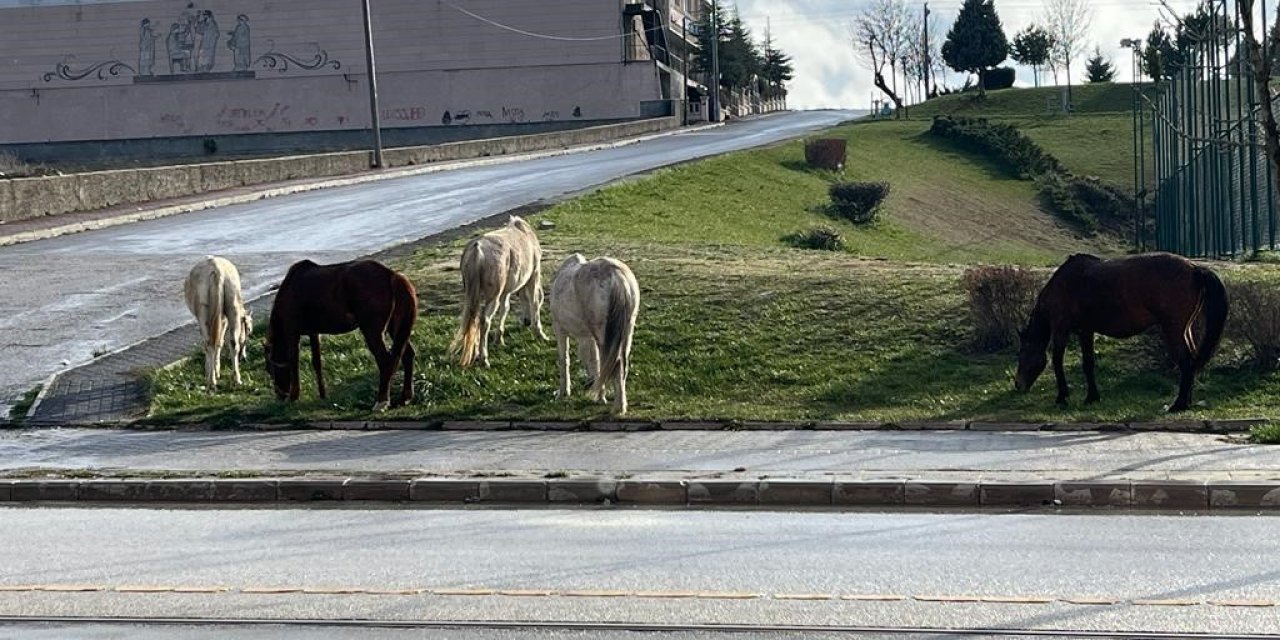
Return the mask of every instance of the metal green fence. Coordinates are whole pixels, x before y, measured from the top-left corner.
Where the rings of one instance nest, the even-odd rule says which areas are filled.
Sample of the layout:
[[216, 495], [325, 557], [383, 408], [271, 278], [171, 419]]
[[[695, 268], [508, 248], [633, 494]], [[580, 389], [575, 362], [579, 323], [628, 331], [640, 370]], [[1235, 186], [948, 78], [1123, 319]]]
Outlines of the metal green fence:
[[1201, 32], [1191, 34], [1192, 44], [1184, 60], [1162, 86], [1150, 108], [1156, 184], [1154, 209], [1155, 245], [1159, 249], [1194, 257], [1229, 257], [1276, 248], [1278, 228], [1273, 172], [1263, 153], [1256, 93], [1244, 52], [1239, 21], [1229, 10], [1233, 3], [1217, 0], [1204, 5], [1211, 18]]

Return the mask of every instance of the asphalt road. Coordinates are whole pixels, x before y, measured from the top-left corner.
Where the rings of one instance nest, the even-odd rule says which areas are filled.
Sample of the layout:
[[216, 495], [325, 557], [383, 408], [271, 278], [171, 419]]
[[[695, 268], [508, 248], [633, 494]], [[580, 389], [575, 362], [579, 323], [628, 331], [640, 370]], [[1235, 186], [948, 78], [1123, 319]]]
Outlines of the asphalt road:
[[7, 412], [7, 404], [58, 370], [88, 361], [95, 356], [159, 334], [188, 322], [190, 316], [182, 301], [182, 282], [193, 261], [206, 254], [225, 255], [238, 265], [248, 297], [263, 293], [282, 276], [290, 263], [305, 257], [322, 263], [346, 260], [437, 233], [524, 205], [563, 196], [653, 168], [796, 137], [855, 116], [851, 111], [796, 112], [733, 123], [722, 128], [670, 135], [618, 148], [476, 167], [310, 192], [0, 248], [0, 411]]
[[0, 615], [157, 616], [213, 618], [630, 622], [674, 624], [718, 623], [1189, 632], [1280, 633], [1280, 571], [1272, 517], [1238, 517], [1042, 515], [970, 513], [678, 512], [607, 509], [559, 510], [253, 510], [37, 509], [0, 508], [0, 538], [5, 570], [0, 575]]

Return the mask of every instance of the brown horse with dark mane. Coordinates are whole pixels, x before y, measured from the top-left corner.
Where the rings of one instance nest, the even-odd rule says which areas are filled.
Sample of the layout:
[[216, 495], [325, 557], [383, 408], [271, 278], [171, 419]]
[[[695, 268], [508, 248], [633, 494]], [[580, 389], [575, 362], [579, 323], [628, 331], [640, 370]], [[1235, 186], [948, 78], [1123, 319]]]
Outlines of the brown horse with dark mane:
[[[1069, 392], [1063, 369], [1063, 355], [1071, 333], [1079, 337], [1088, 392], [1085, 403], [1100, 399], [1095, 380], [1094, 334], [1118, 338], [1131, 337], [1157, 325], [1168, 350], [1180, 370], [1179, 395], [1167, 409], [1172, 412], [1189, 409], [1194, 376], [1209, 362], [1219, 343], [1228, 314], [1228, 299], [1224, 285], [1214, 272], [1173, 254], [1154, 253], [1107, 260], [1085, 254], [1071, 255], [1056, 271], [1040, 293], [1026, 328], [1021, 333], [1021, 346], [1015, 384], [1018, 391], [1028, 391], [1046, 365], [1046, 348], [1052, 343], [1058, 403], [1065, 405]], [[1204, 337], [1197, 342], [1196, 325], [1204, 317]]]
[[[417, 315], [416, 290], [407, 278], [375, 261], [365, 260], [321, 266], [307, 259], [291, 265], [277, 292], [270, 317], [265, 346], [267, 372], [273, 379], [275, 393], [279, 399], [293, 401], [299, 398], [299, 343], [301, 336], [310, 336], [312, 362], [320, 398], [326, 397], [320, 353], [320, 334], [337, 335], [359, 329], [378, 366], [379, 386], [374, 411], [385, 410], [389, 404], [391, 382], [398, 361], [404, 368], [403, 390], [397, 406], [413, 399], [413, 366], [416, 353], [410, 339]], [[392, 336], [392, 348], [387, 350], [383, 334]]]

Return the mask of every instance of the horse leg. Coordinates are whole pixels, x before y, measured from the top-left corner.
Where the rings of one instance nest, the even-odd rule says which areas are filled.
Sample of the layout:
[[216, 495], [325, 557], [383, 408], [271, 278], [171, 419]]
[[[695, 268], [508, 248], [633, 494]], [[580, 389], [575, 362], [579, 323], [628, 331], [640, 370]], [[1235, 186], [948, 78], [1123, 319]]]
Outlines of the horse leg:
[[1063, 334], [1055, 334], [1052, 341], [1053, 357], [1053, 365], [1058, 391], [1056, 404], [1066, 406], [1069, 394], [1069, 390], [1063, 365], [1063, 361], [1067, 342], [1067, 336], [1064, 332]]
[[309, 338], [311, 349], [311, 358], [313, 370], [315, 374], [319, 396], [323, 400], [327, 397], [326, 388], [323, 377], [320, 344], [320, 338], [318, 334], [311, 334]]
[[216, 390], [217, 382], [220, 375], [220, 359], [223, 343], [223, 335], [219, 333], [216, 335], [211, 335], [206, 343], [205, 351], [206, 355], [206, 380], [207, 386], [210, 391]]
[[629, 365], [624, 358], [624, 362], [619, 366], [616, 380], [614, 384], [615, 388], [614, 413], [620, 416], [626, 413], [627, 409], [626, 381]]
[[230, 353], [234, 383], [238, 386], [243, 384], [240, 368], [240, 357], [244, 342], [246, 338], [241, 332], [238, 317], [234, 323], [229, 323], [229, 332], [231, 340], [230, 349]]
[[1085, 400], [1086, 404], [1097, 402], [1100, 398], [1096, 383], [1096, 371], [1095, 336], [1093, 332], [1083, 331], [1079, 335], [1082, 353], [1082, 363], [1087, 385], [1087, 395]]
[[375, 412], [385, 411], [389, 407], [390, 385], [395, 368], [394, 356], [388, 351], [379, 329], [362, 326], [361, 330], [368, 349], [374, 357], [379, 373], [379, 385], [375, 403], [371, 409]]
[[1162, 333], [1167, 349], [1179, 368], [1179, 387], [1176, 399], [1168, 408], [1170, 413], [1183, 411], [1190, 408], [1191, 393], [1195, 375], [1194, 366], [1194, 358], [1185, 343], [1183, 333], [1180, 327], [1169, 326], [1162, 328]]
[[505, 327], [509, 313], [512, 294], [507, 294], [502, 296], [498, 312], [497, 330], [498, 344], [504, 346], [505, 344]]
[[[600, 369], [598, 345], [594, 339], [589, 336], [578, 341], [579, 355], [582, 360], [588, 376], [587, 387], [594, 388], [598, 380]], [[602, 403], [605, 399], [605, 390], [602, 385], [593, 397], [594, 401]]]
[[299, 361], [300, 357], [296, 349], [294, 348], [292, 361], [289, 364], [291, 376], [289, 390], [287, 397], [289, 401], [296, 402], [300, 396], [300, 384]]
[[480, 355], [479, 359], [482, 366], [486, 367], [490, 367], [488, 347], [490, 330], [499, 305], [498, 300], [495, 300], [486, 304], [481, 316], [480, 322], [481, 340], [479, 341]]
[[542, 327], [540, 313], [543, 302], [543, 290], [540, 283], [540, 278], [536, 273], [533, 280], [524, 288], [523, 296], [526, 307], [527, 325], [531, 326], [536, 337], [541, 340], [549, 340]]
[[569, 341], [568, 336], [561, 332], [556, 331], [556, 335], [558, 356], [559, 386], [556, 395], [556, 399], [567, 399], [571, 393], [571, 375]]
[[414, 385], [413, 381], [414, 367], [414, 361], [416, 357], [416, 351], [414, 347], [411, 343], [406, 342], [403, 354], [400, 361], [404, 372], [400, 405], [406, 405], [412, 402], [414, 398]]
[[216, 390], [216, 381], [218, 370], [218, 362], [219, 354], [215, 346], [207, 342], [204, 348], [205, 358], [206, 388], [211, 392]]

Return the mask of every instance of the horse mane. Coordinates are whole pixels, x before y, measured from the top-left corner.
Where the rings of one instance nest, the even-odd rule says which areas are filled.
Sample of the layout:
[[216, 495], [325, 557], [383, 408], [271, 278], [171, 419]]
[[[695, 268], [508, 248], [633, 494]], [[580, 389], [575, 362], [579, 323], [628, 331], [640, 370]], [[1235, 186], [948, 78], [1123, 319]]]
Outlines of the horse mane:
[[1027, 325], [1021, 335], [1023, 342], [1031, 341], [1035, 343], [1047, 343], [1049, 339], [1050, 329], [1050, 323], [1049, 314], [1042, 304], [1039, 298], [1028, 319]]

